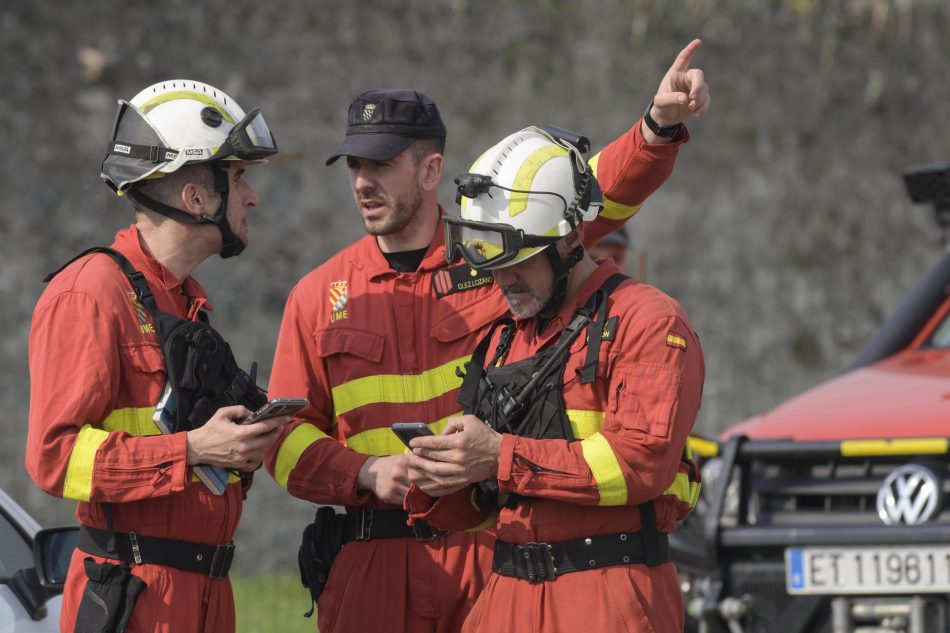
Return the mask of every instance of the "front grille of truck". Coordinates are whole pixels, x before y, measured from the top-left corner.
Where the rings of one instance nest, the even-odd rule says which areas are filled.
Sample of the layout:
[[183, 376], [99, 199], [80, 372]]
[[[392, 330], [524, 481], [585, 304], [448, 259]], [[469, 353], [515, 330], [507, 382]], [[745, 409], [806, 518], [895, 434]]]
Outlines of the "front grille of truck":
[[[776, 463], [758, 462], [751, 465], [751, 480], [749, 490], [748, 518], [750, 524], [782, 526], [840, 524], [865, 525], [881, 525], [877, 512], [877, 495], [887, 475], [896, 468], [911, 461], [877, 460], [832, 460], [817, 462], [788, 462]], [[947, 463], [911, 460], [927, 466], [942, 478], [945, 498], [950, 500], [950, 470]], [[950, 508], [946, 505], [932, 521], [950, 524]]]

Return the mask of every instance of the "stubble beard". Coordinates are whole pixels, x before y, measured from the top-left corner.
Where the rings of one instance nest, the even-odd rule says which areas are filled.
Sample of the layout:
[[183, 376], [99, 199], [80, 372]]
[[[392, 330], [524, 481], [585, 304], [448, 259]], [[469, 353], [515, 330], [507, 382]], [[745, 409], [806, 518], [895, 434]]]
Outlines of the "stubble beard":
[[422, 195], [421, 188], [416, 182], [414, 187], [402, 197], [393, 201], [391, 206], [392, 212], [389, 216], [374, 220], [364, 219], [364, 226], [367, 233], [374, 236], [385, 236], [398, 233], [407, 227], [415, 217], [422, 204]]
[[[548, 305], [553, 295], [553, 285], [541, 292], [536, 292], [526, 285], [518, 284], [503, 291], [510, 310], [514, 316], [520, 319], [528, 319], [539, 315]], [[518, 293], [514, 296], [510, 293]]]

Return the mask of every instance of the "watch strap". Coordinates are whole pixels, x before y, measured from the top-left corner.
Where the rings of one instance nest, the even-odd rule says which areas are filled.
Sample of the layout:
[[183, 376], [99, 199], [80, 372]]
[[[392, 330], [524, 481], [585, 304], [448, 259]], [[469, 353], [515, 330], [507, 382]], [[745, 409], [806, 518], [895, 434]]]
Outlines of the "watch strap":
[[663, 138], [672, 138], [679, 134], [683, 126], [682, 122], [674, 125], [666, 126], [661, 125], [654, 120], [650, 113], [654, 103], [652, 100], [644, 112], [643, 119], [648, 128], [657, 136]]

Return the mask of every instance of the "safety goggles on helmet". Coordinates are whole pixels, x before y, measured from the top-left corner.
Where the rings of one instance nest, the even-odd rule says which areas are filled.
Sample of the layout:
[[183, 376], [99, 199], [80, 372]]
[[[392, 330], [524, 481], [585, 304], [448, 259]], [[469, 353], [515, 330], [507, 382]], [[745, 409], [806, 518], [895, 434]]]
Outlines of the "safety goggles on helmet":
[[473, 221], [451, 216], [444, 217], [447, 260], [451, 262], [457, 261], [461, 256], [473, 269], [487, 269], [500, 267], [516, 258], [523, 249], [531, 249], [538, 250], [556, 243], [562, 236], [537, 236], [527, 234], [522, 230], [506, 224]]
[[277, 153], [277, 147], [273, 135], [269, 129], [259, 108], [255, 108], [249, 113], [229, 131], [226, 141], [211, 159], [225, 158], [232, 155], [241, 160], [262, 160]]

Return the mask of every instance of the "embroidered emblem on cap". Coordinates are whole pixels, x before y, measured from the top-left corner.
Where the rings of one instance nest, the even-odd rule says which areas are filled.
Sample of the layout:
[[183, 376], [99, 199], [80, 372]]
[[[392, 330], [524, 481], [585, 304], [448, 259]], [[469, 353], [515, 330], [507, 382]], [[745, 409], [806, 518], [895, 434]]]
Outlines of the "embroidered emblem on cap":
[[330, 283], [329, 292], [329, 299], [331, 306], [331, 322], [337, 321], [348, 317], [348, 311], [346, 307], [348, 296], [347, 288], [348, 282], [345, 280], [341, 281], [335, 281]]
[[668, 346], [674, 347], [685, 351], [687, 347], [687, 343], [684, 337], [674, 333], [669, 333], [666, 338], [666, 342]]
[[362, 119], [365, 121], [370, 121], [376, 108], [376, 104], [365, 104], [362, 114]]

